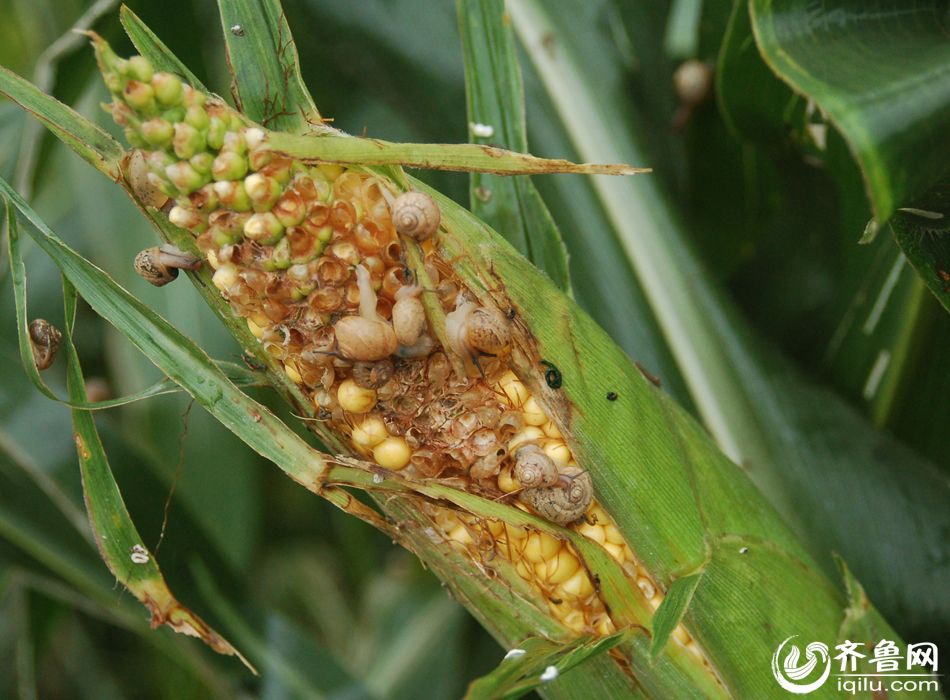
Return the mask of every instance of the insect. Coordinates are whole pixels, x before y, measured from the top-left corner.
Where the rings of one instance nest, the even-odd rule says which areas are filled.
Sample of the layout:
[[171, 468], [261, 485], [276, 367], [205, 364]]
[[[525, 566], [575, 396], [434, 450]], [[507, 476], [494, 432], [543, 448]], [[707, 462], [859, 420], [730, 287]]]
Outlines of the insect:
[[544, 373], [546, 384], [552, 389], [559, 389], [562, 385], [562, 375], [558, 369], [554, 364], [544, 360], [540, 363], [547, 368]]

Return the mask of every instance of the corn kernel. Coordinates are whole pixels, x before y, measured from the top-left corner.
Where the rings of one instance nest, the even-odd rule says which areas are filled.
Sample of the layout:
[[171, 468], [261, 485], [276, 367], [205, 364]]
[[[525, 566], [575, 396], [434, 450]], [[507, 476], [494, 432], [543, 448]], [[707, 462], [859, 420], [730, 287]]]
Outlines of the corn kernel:
[[520, 445], [527, 442], [538, 440], [543, 437], [543, 432], [538, 428], [534, 426], [527, 426], [513, 437], [509, 442], [507, 447], [509, 452], [512, 452]]
[[289, 363], [284, 363], [284, 370], [289, 379], [296, 384], [301, 384], [303, 381], [302, 377], [297, 369], [293, 364]]
[[340, 405], [344, 410], [354, 413], [365, 413], [371, 410], [376, 404], [376, 390], [361, 387], [351, 379], [347, 379], [340, 384], [337, 394], [337, 398]]
[[512, 373], [510, 372], [505, 374], [500, 381], [500, 388], [513, 406], [520, 407], [530, 398], [530, 394], [524, 384]]
[[354, 427], [351, 436], [352, 441], [357, 445], [363, 447], [372, 448], [390, 436], [384, 422], [379, 416], [368, 416], [358, 426]]
[[488, 520], [486, 524], [489, 531], [494, 538], [504, 537], [506, 529], [504, 522], [499, 520]]
[[586, 622], [583, 611], [578, 609], [571, 610], [564, 618], [563, 622], [566, 626], [576, 632], [582, 632], [586, 626]]
[[214, 270], [218, 270], [221, 265], [215, 250], [209, 250], [206, 257], [210, 267]]
[[217, 269], [212, 278], [212, 282], [220, 291], [225, 292], [231, 288], [238, 281], [238, 269], [232, 264], [225, 264]]
[[548, 560], [544, 579], [549, 583], [553, 585], [561, 584], [567, 581], [579, 571], [580, 563], [578, 559], [568, 547], [562, 547], [557, 553], [555, 557]]
[[497, 478], [497, 484], [499, 489], [504, 493], [512, 493], [520, 488], [520, 483], [513, 478], [510, 467], [505, 467], [499, 474]]
[[597, 634], [601, 636], [607, 636], [613, 633], [616, 629], [611, 619], [605, 614], [598, 616], [593, 623], [594, 628]]
[[546, 415], [541, 407], [533, 396], [527, 399], [523, 405], [523, 419], [527, 425], [538, 426], [544, 425], [548, 420]]
[[651, 600], [656, 597], [656, 589], [650, 580], [644, 577], [640, 577], [635, 581], [646, 599]]
[[585, 569], [579, 569], [577, 572], [558, 587], [566, 594], [580, 598], [585, 598], [594, 592], [593, 586]]
[[259, 326], [251, 319], [247, 319], [246, 323], [250, 332], [259, 340], [264, 335], [265, 329]]
[[578, 533], [600, 544], [604, 544], [605, 540], [605, 531], [603, 527], [599, 525], [590, 525], [585, 521], [581, 521], [581, 525], [575, 528]]
[[571, 461], [572, 457], [572, 453], [566, 444], [562, 440], [550, 439], [542, 443], [542, 448], [546, 455], [556, 462], [564, 463], [565, 464]]
[[561, 432], [557, 426], [553, 421], [549, 420], [542, 425], [542, 429], [546, 436], [553, 438], [562, 438], [563, 436]]
[[613, 523], [608, 521], [603, 524], [606, 540], [611, 543], [618, 545], [624, 545], [625, 541], [621, 533]]
[[377, 463], [385, 468], [396, 471], [403, 469], [408, 465], [411, 457], [411, 451], [406, 440], [400, 437], [390, 437], [385, 439], [376, 446], [373, 451], [374, 458]]
[[467, 527], [462, 522], [448, 533], [448, 537], [453, 541], [466, 546], [472, 544], [474, 541]]
[[533, 532], [527, 537], [523, 553], [526, 558], [533, 563], [545, 562], [556, 555], [561, 546], [561, 542], [555, 538], [545, 533], [537, 532]]
[[672, 634], [675, 639], [680, 643], [684, 645], [688, 645], [693, 639], [682, 625], [677, 625], [674, 629]]
[[622, 545], [618, 545], [608, 542], [606, 542], [603, 546], [618, 563], [622, 563], [624, 559], [624, 549]]

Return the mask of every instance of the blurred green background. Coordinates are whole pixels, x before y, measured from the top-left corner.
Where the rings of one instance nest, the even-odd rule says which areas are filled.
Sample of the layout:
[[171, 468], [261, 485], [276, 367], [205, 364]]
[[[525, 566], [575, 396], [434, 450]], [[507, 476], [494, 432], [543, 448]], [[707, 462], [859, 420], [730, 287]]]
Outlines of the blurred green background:
[[[413, 558], [374, 531], [294, 485], [180, 395], [161, 397], [99, 414], [98, 420], [116, 477], [138, 528], [153, 548], [168, 518], [158, 555], [172, 590], [257, 662], [264, 674], [256, 680], [235, 663], [163, 629], [148, 632], [146, 613], [114, 584], [93, 547], [84, 516], [68, 410], [37, 394], [24, 375], [17, 356], [12, 293], [4, 265], [0, 296], [0, 665], [0, 697], [268, 697], [459, 697], [471, 679], [493, 668], [501, 651]], [[836, 395], [946, 484], [950, 371], [940, 351], [950, 343], [949, 318], [902, 257], [888, 232], [862, 247], [856, 244], [872, 214], [857, 167], [836, 130], [826, 127], [826, 148], [817, 148], [789, 124], [808, 107], [802, 99], [778, 118], [746, 124], [741, 87], [686, 107], [674, 89], [673, 72], [687, 58], [716, 64], [733, 8], [728, 2], [591, 2], [575, 19], [578, 41], [601, 47], [588, 58], [634, 131], [645, 134], [646, 164], [682, 220], [682, 230], [703, 263], [702, 274], [723, 287], [757, 334], [755, 343], [782, 354], [820, 390]], [[468, 139], [462, 56], [454, 4], [445, 0], [284, 0], [304, 74], [322, 114], [347, 132], [400, 141], [461, 142]], [[220, 359], [238, 360], [241, 352], [184, 281], [155, 290], [131, 272], [133, 254], [155, 242], [154, 234], [118, 187], [96, 174], [8, 100], [0, 103], [0, 170], [64, 239]], [[677, 400], [692, 409], [693, 398], [643, 301], [643, 293], [617, 240], [592, 232], [610, 229], [588, 180], [567, 175], [534, 179], [565, 234], [576, 297]], [[85, 40], [68, 32], [83, 15], [123, 56], [133, 51], [118, 25], [117, 4], [74, 0], [0, 0], [0, 62], [117, 133], [97, 104], [107, 98]], [[128, 3], [205, 83], [222, 96], [230, 93], [216, 6], [207, 0]], [[86, 374], [113, 396], [135, 392], [161, 378], [156, 369], [106, 324], [81, 305], [76, 337]], [[524, 59], [529, 145], [537, 156], [577, 157], [544, 87]], [[28, 249], [30, 314], [62, 323], [59, 274], [38, 250]], [[421, 177], [462, 203], [468, 200], [467, 175], [422, 173]], [[946, 635], [945, 619], [922, 625], [893, 618], [890, 622], [911, 639]], [[874, 387], [867, 381], [884, 351], [890, 359]], [[44, 378], [63, 395], [60, 363]], [[946, 548], [925, 553], [946, 571]], [[742, 75], [765, 69], [745, 55]], [[853, 502], [855, 522], [875, 516]], [[784, 87], [765, 81], [784, 100]]]

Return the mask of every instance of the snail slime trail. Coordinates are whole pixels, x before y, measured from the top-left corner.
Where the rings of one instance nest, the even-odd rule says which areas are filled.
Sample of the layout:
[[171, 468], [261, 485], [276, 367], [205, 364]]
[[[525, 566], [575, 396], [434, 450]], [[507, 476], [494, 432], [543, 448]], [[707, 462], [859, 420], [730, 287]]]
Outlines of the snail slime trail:
[[[144, 59], [119, 60], [101, 40], [96, 43], [98, 56], [114, 99], [110, 109], [135, 149], [129, 159], [133, 190], [195, 236], [197, 248], [214, 271], [213, 283], [260, 343], [315, 405], [324, 426], [343, 438], [356, 454], [410, 480], [437, 480], [532, 513], [594, 541], [621, 565], [635, 594], [657, 607], [664, 596], [595, 498], [590, 474], [578, 463], [548, 408], [532, 395], [510, 366], [513, 315], [479, 301], [439, 252], [441, 214], [435, 201], [422, 192], [401, 192], [391, 181], [357, 167], [304, 163], [267, 149], [267, 133], [217, 99], [196, 90], [169, 73], [154, 72]], [[616, 627], [585, 564], [565, 538], [427, 503], [422, 506], [443, 540], [485, 571], [506, 560], [564, 626], [577, 633], [607, 635]], [[194, 262], [179, 251], [162, 248], [144, 252], [137, 266], [148, 279], [163, 283]], [[553, 366], [540, 365], [550, 386], [560, 386], [560, 375]], [[681, 644], [696, 646], [680, 626], [674, 636]]]

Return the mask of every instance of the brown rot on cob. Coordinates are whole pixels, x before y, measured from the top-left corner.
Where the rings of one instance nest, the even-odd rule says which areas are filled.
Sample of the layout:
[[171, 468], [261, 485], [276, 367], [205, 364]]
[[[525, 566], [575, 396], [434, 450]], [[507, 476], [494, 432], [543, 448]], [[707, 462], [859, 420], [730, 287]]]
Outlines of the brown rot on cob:
[[[300, 161], [269, 148], [268, 133], [217, 98], [195, 89], [170, 72], [155, 72], [145, 58], [120, 59], [98, 38], [96, 52], [113, 99], [109, 109], [134, 149], [127, 160], [126, 177], [142, 204], [166, 211], [170, 222], [192, 233], [205, 262], [214, 270], [212, 282], [268, 354], [281, 364], [288, 378], [312, 401], [324, 424], [359, 456], [410, 481], [436, 481], [522, 509], [598, 543], [623, 569], [634, 592], [656, 609], [664, 597], [596, 498], [590, 473], [574, 459], [562, 415], [530, 391], [511, 358], [515, 345], [531, 344], [530, 332], [511, 315], [502, 290], [487, 300], [471, 290], [440, 251], [441, 211], [430, 195], [404, 189], [372, 168]], [[617, 628], [582, 557], [565, 538], [428, 503], [422, 506], [443, 540], [485, 569], [501, 558], [545, 601], [551, 613], [573, 632], [607, 636]], [[198, 262], [180, 251], [159, 247], [142, 253], [136, 265], [152, 283], [162, 284]], [[702, 654], [681, 625], [673, 638]], [[544, 379], [549, 387], [560, 386], [560, 375]], [[541, 373], [557, 372], [537, 361]]]

